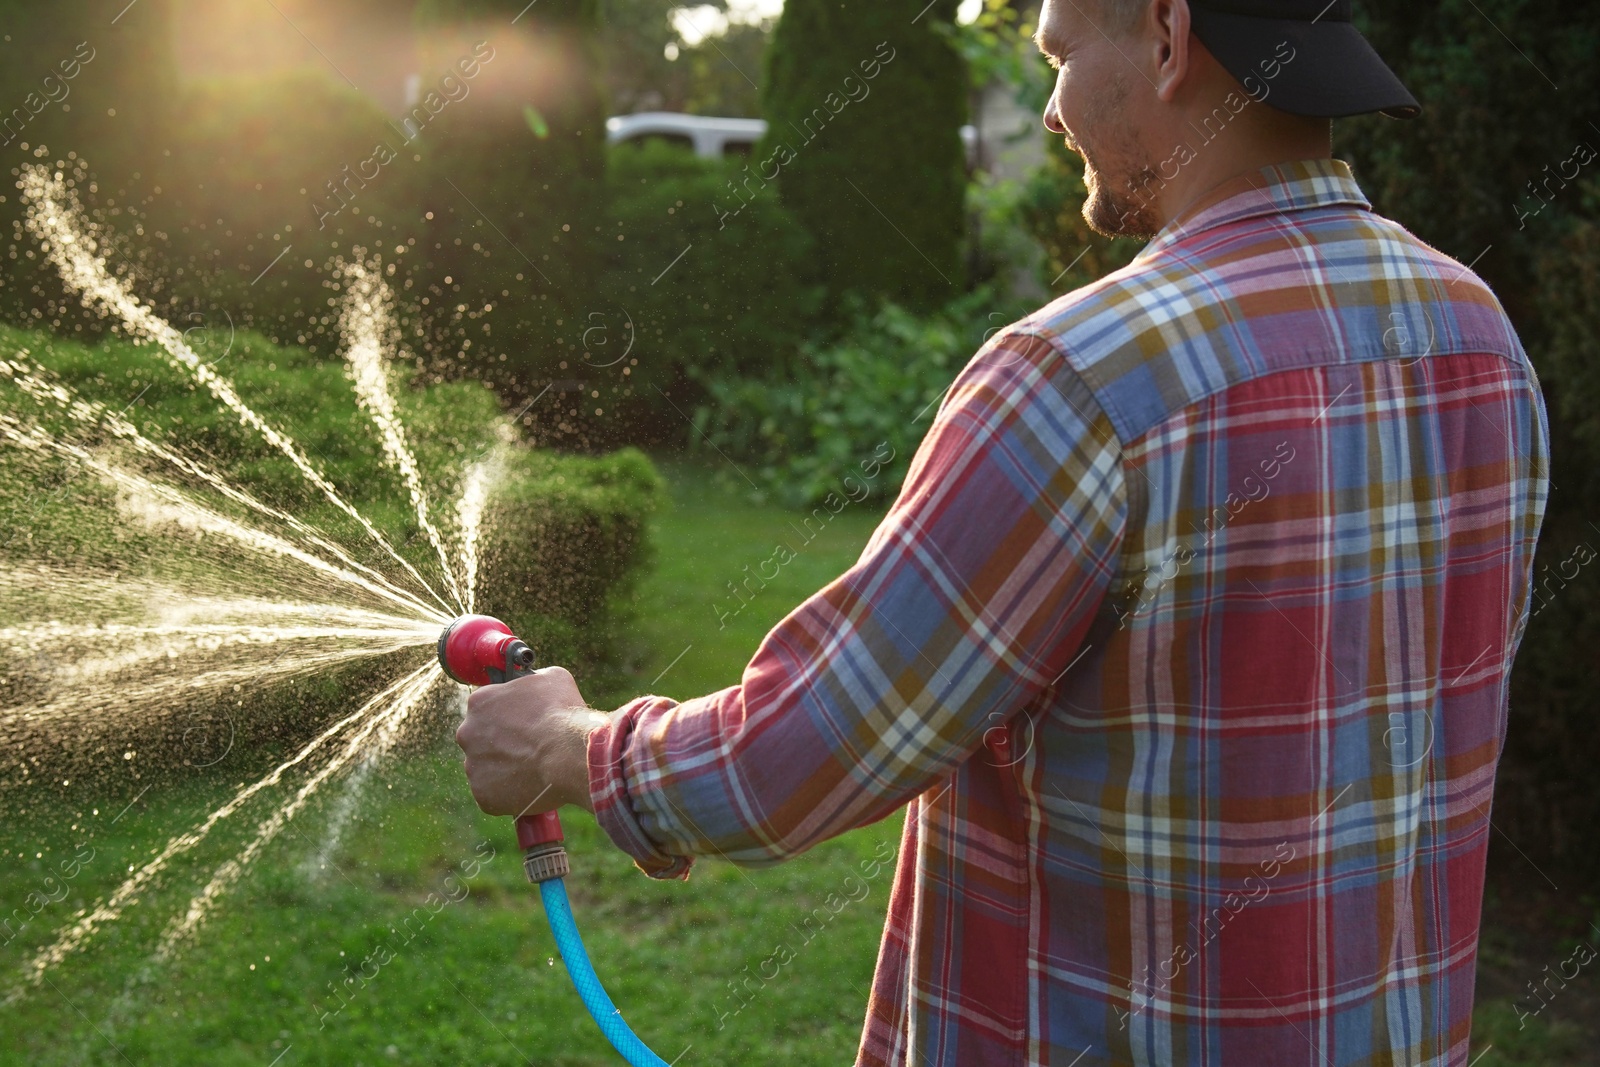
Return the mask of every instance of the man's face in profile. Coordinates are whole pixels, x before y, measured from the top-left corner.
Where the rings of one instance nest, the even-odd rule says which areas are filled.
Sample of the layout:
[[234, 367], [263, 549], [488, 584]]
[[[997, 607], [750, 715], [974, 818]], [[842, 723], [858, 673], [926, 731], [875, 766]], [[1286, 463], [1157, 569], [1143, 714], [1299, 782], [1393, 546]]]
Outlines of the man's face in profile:
[[1130, 103], [1135, 82], [1143, 76], [1134, 65], [1132, 40], [1101, 11], [1102, 0], [1046, 0], [1040, 21], [1039, 46], [1058, 71], [1056, 85], [1043, 117], [1047, 128], [1064, 137], [1067, 147], [1083, 158], [1087, 195], [1082, 214], [1093, 231], [1109, 236], [1152, 237], [1161, 229], [1151, 191], [1160, 184]]

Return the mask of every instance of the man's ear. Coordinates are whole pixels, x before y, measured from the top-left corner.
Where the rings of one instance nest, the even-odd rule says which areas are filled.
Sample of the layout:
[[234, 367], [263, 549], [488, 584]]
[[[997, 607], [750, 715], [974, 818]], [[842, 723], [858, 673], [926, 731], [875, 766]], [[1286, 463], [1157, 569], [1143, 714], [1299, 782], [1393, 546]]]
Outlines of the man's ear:
[[1173, 103], [1190, 70], [1190, 14], [1188, 0], [1152, 0], [1149, 13], [1155, 74], [1154, 81], [1159, 99], [1166, 103]]

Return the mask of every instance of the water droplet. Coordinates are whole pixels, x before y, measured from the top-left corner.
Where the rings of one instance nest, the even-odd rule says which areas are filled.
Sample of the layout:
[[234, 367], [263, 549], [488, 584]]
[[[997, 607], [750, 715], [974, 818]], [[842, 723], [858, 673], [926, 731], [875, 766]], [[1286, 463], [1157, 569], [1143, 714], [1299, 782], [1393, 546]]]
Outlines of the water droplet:
[[553, 967], [554, 963], [554, 958], [547, 958], [547, 965]]

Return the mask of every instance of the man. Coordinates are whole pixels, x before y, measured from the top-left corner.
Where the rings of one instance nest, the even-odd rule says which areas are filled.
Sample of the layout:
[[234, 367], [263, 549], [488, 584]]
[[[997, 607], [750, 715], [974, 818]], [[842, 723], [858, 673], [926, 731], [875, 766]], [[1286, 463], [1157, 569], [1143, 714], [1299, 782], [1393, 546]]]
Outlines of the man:
[[954, 382], [893, 506], [856, 565], [773, 628], [737, 686], [691, 701], [642, 697], [609, 716], [588, 710], [562, 670], [475, 694], [460, 736], [474, 793], [488, 812], [514, 814], [539, 795], [592, 808], [608, 834], [654, 877], [683, 877], [698, 854], [769, 864], [908, 806], [900, 858], [858, 1063], [873, 1065], [1466, 1065], [1490, 800], [1506, 724], [1506, 678], [1521, 631], [1546, 489], [1546, 423], [1535, 376], [1499, 303], [1473, 272], [1372, 212], [1345, 163], [1330, 159], [1330, 117], [1377, 111], [1408, 118], [1418, 106], [1352, 26], [1344, 0], [1047, 0], [1038, 41], [1060, 73], [1044, 122], [1085, 158], [1088, 222], [1103, 233], [1154, 238], [1130, 266], [1049, 305], [991, 340]]

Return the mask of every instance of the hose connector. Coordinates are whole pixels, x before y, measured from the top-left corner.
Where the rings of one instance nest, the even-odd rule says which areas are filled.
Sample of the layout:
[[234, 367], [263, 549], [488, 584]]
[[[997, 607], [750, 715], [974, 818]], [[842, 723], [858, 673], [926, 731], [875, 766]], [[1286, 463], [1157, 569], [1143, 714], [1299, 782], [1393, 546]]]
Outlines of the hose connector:
[[524, 869], [530, 883], [537, 884], [565, 877], [570, 871], [567, 854], [564, 847], [564, 835], [557, 813], [552, 811], [536, 815], [519, 817], [516, 822], [518, 844], [524, 851]]
[[567, 876], [570, 872], [568, 857], [563, 845], [559, 844], [539, 846], [525, 850], [523, 862], [525, 873], [530, 883], [538, 884]]

